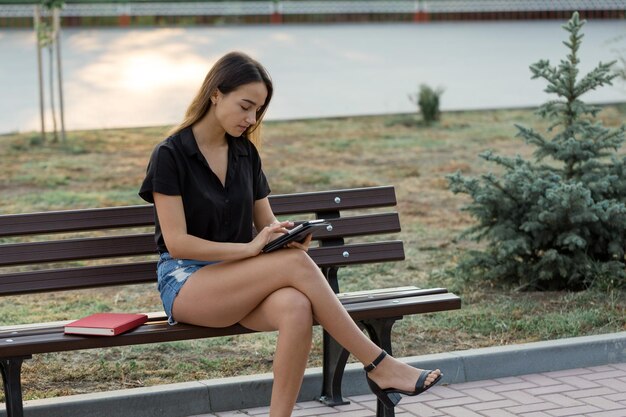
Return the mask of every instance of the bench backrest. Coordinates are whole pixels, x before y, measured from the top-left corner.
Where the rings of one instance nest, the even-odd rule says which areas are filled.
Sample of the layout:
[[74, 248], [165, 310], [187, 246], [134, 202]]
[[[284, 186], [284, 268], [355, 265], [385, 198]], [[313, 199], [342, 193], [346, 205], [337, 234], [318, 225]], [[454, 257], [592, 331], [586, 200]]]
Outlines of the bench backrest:
[[[0, 296], [151, 282], [156, 280], [156, 250], [153, 233], [144, 230], [154, 225], [154, 214], [152, 205], [131, 206], [22, 214], [0, 215]], [[371, 241], [345, 244], [344, 238], [400, 232], [400, 224], [397, 212], [362, 213], [366, 209], [396, 206], [395, 188], [386, 186], [270, 196], [271, 207], [277, 216], [287, 215], [294, 220], [313, 215], [331, 221], [332, 229], [320, 231], [313, 237], [321, 242], [319, 247], [311, 248], [310, 255], [325, 272], [346, 265], [399, 260], [405, 259], [402, 241]], [[347, 217], [346, 210], [357, 210]], [[136, 228], [145, 229], [137, 233]]]

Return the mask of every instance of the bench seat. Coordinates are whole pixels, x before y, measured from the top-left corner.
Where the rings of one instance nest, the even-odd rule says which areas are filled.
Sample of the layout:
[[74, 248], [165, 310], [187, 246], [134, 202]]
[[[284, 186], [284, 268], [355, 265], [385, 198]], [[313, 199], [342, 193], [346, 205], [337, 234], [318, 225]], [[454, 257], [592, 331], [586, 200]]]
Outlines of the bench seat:
[[[254, 332], [239, 325], [222, 328], [211, 328], [182, 324], [171, 326], [167, 323], [167, 318], [163, 312], [149, 313], [148, 323], [126, 333], [113, 337], [64, 335], [63, 328], [69, 321], [19, 326], [10, 326], [0, 327], [0, 357], [9, 357], [28, 356], [33, 354], [141, 344], [173, 341], [216, 337], [249, 333]], [[372, 319], [396, 318], [408, 315], [456, 309], [460, 308], [460, 299], [443, 288], [421, 290], [416, 287], [403, 287], [399, 288], [391, 288], [386, 291], [360, 292], [359, 297], [355, 297], [356, 293], [350, 293], [343, 297], [339, 295], [340, 299], [353, 319], [357, 321]]]

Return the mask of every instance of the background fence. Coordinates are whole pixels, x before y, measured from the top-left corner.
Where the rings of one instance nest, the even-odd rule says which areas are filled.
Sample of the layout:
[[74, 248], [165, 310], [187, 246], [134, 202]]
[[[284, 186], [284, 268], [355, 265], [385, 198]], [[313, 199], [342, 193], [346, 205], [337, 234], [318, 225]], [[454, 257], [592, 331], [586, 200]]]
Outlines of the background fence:
[[[626, 11], [626, 0], [420, 0], [398, 1], [242, 1], [161, 1], [70, 0], [66, 2], [61, 12], [64, 25], [116, 24], [120, 25], [178, 23], [182, 24], [225, 23], [284, 23], [307, 22], [372, 21], [409, 21], [424, 22], [434, 20], [534, 19], [567, 18], [574, 11], [579, 11], [584, 18], [624, 18]], [[0, 0], [0, 26], [32, 26], [33, 7], [36, 2], [19, 0]]]

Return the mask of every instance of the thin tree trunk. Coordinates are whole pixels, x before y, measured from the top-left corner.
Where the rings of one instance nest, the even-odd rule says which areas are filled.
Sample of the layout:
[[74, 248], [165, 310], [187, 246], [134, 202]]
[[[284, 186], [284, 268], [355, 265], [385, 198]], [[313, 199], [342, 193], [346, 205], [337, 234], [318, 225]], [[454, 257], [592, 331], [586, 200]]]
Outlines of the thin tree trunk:
[[56, 118], [56, 112], [54, 100], [54, 46], [50, 43], [48, 47], [49, 57], [49, 76], [50, 98], [51, 114], [52, 118], [53, 128], [53, 142], [58, 142], [58, 136]]
[[40, 120], [41, 126], [41, 135], [44, 142], [46, 141], [45, 125], [44, 102], [43, 70], [42, 67], [42, 51], [39, 35], [39, 29], [41, 21], [40, 8], [37, 4], [34, 7], [34, 26], [36, 38], [37, 52], [38, 77], [39, 87]]
[[55, 39], [56, 49], [57, 75], [58, 91], [60, 112], [61, 134], [61, 141], [65, 143], [66, 136], [64, 118], [64, 110], [63, 89], [62, 76], [61, 53], [61, 33], [60, 10], [56, 7], [53, 11], [54, 27], [53, 29], [56, 34]]

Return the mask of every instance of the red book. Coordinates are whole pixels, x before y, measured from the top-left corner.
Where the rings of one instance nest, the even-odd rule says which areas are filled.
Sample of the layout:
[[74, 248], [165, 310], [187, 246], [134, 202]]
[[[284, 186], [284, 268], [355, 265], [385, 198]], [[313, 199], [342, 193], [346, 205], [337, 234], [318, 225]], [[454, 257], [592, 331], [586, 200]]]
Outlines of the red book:
[[147, 321], [148, 317], [144, 314], [110, 313], [96, 313], [78, 320], [65, 325], [64, 332], [68, 334], [115, 336], [139, 326]]

